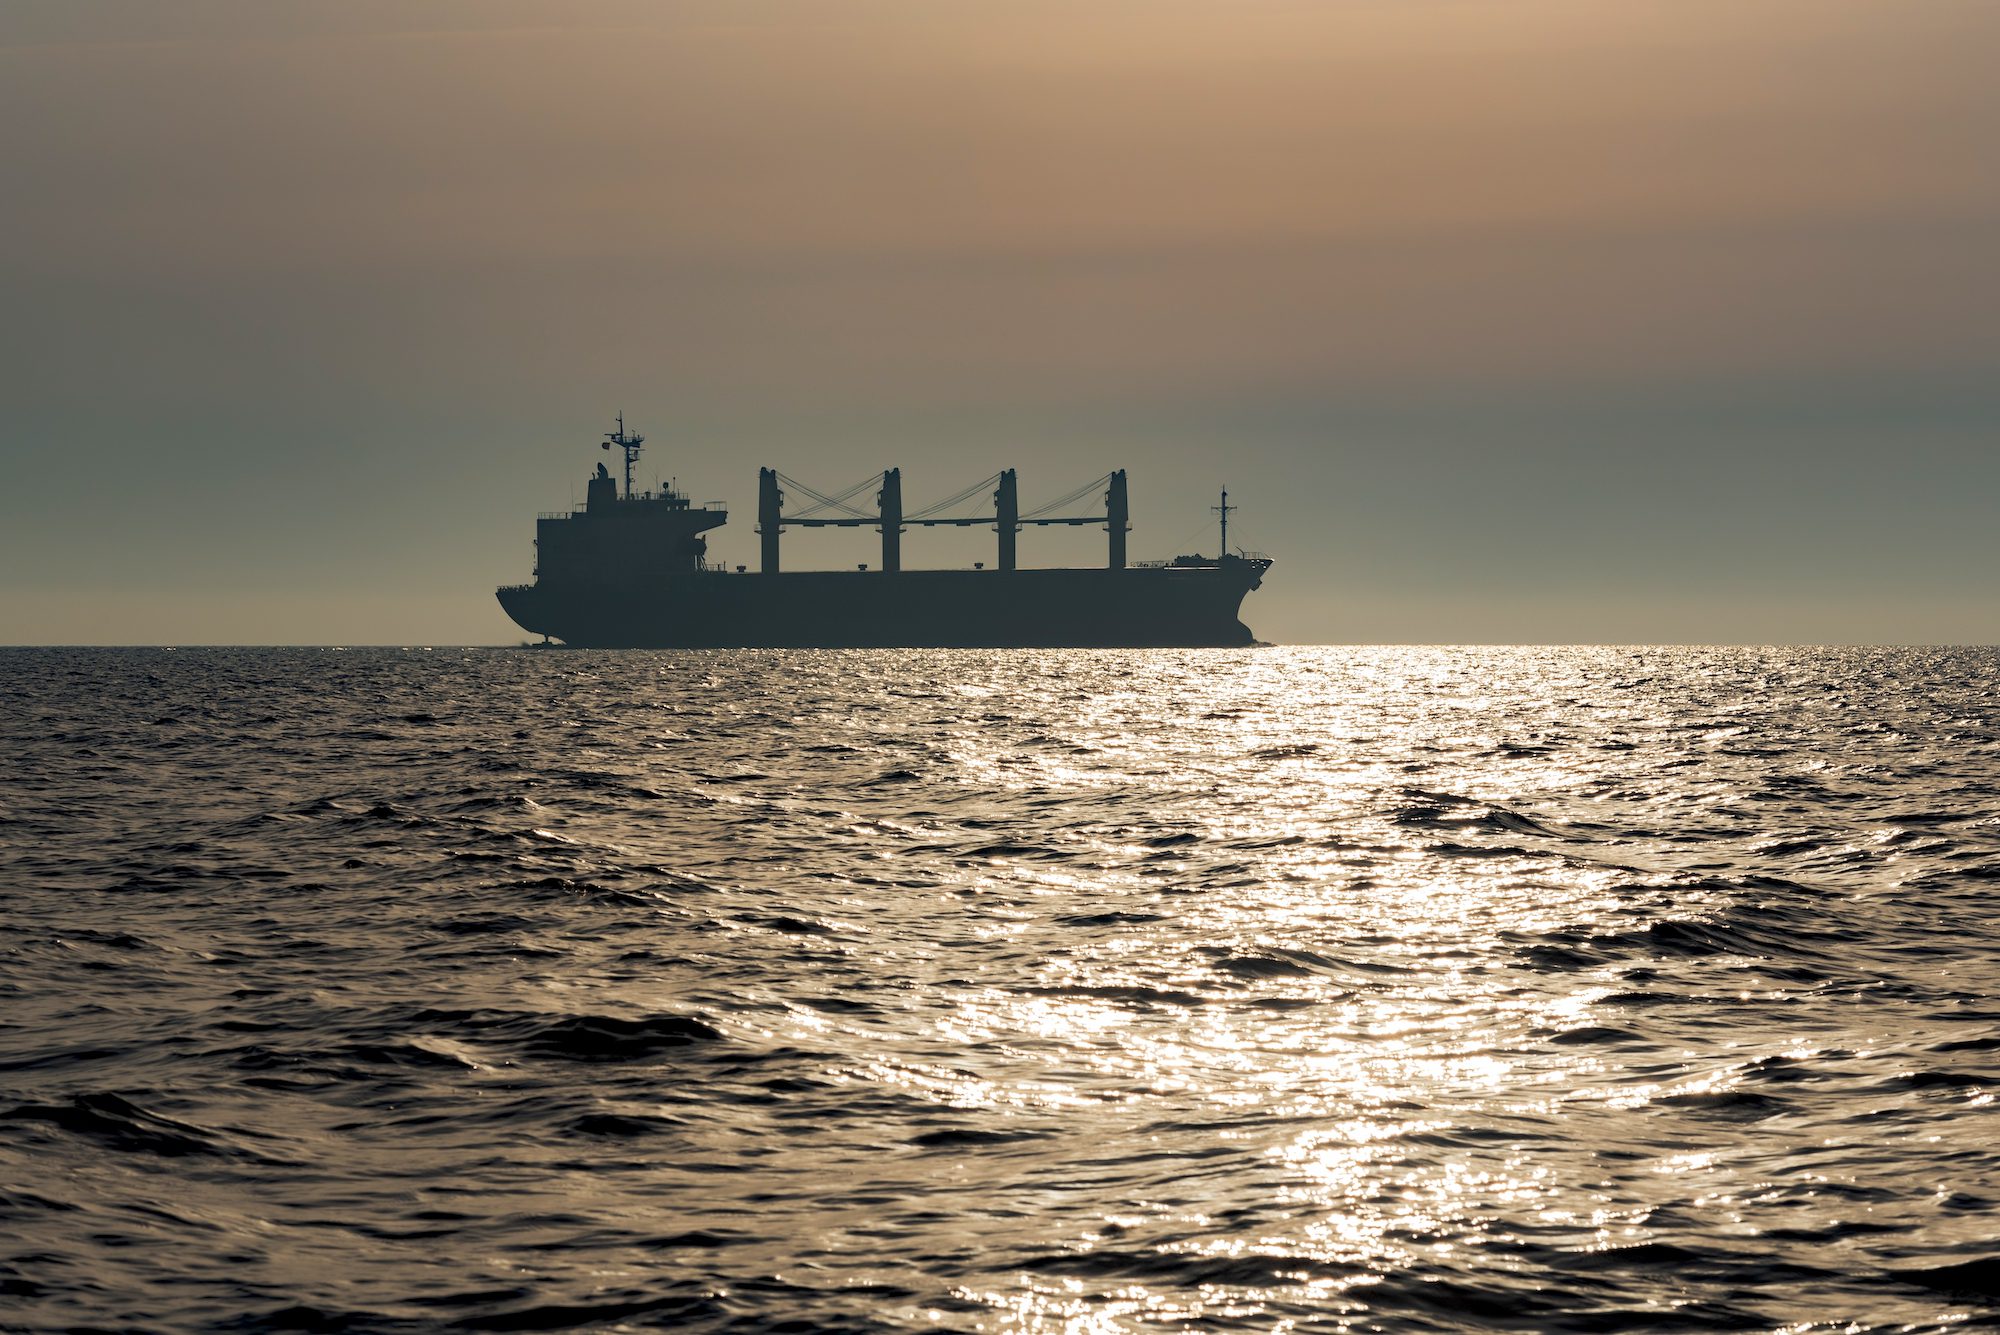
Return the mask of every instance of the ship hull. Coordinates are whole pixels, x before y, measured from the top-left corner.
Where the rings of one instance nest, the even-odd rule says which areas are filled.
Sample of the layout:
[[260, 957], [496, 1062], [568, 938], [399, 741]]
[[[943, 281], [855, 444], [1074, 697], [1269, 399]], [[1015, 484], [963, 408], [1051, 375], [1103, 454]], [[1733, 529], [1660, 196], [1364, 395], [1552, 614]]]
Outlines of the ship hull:
[[847, 647], [1148, 647], [1249, 645], [1255, 640], [1238, 615], [1242, 599], [1259, 584], [1266, 562], [1231, 559], [1219, 565], [1110, 569], [963, 571], [726, 573], [702, 572], [640, 588], [517, 586], [498, 590], [502, 607], [521, 628], [581, 648]]

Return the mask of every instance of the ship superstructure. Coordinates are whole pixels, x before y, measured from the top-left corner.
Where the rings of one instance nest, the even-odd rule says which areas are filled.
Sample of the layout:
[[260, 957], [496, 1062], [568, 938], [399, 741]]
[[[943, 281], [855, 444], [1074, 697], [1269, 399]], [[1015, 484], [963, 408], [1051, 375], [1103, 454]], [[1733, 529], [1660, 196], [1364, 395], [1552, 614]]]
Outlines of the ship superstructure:
[[[727, 523], [728, 511], [712, 503], [697, 507], [673, 485], [635, 493], [630, 474], [645, 437], [627, 433], [622, 416], [602, 444], [624, 453], [624, 491], [602, 463], [589, 483], [584, 508], [538, 518], [535, 581], [498, 589], [499, 602], [516, 623], [533, 633], [577, 647], [962, 647], [1246, 645], [1254, 642], [1237, 609], [1272, 563], [1261, 554], [1227, 551], [1228, 493], [1221, 498], [1223, 549], [1218, 556], [1127, 563], [1126, 538], [1130, 526], [1126, 474], [1120, 469], [1028, 513], [1021, 512], [1015, 469], [1006, 469], [935, 504], [905, 513], [899, 468], [829, 496], [766, 467], [759, 474], [760, 563], [756, 572], [709, 563], [703, 533]], [[782, 570], [781, 537], [786, 527], [873, 527], [881, 534], [881, 561], [875, 570]], [[963, 570], [905, 570], [900, 537], [909, 527], [991, 525], [997, 534], [994, 566]], [[1099, 524], [1108, 534], [1106, 565], [1098, 568], [1020, 569], [1017, 535], [1024, 527]], [[991, 486], [991, 514], [949, 514]], [[1094, 495], [1101, 484], [1101, 509], [1084, 515], [1057, 513]], [[856, 502], [874, 485], [873, 512]]]

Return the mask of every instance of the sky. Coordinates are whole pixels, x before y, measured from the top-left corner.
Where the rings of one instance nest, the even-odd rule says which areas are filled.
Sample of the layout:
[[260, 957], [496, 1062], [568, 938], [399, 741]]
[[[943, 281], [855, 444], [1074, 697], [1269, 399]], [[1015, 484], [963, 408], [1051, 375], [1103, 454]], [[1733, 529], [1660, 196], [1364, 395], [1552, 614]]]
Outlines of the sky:
[[[6, 0], [0, 18], [0, 641], [20, 643], [518, 643], [491, 591], [529, 577], [534, 516], [578, 498], [617, 410], [649, 438], [638, 474], [731, 506], [711, 554], [754, 564], [756, 468], [767, 463], [827, 491], [898, 465], [910, 509], [1012, 465], [1027, 509], [1118, 466], [1130, 471], [1134, 558], [1213, 550], [1216, 491], [1241, 506], [1230, 536], [1277, 559], [1244, 617], [1275, 642], [2000, 642], [2000, 5], [1980, 0], [269, 0]], [[921, 530], [904, 538], [906, 566], [990, 560], [989, 530]], [[788, 531], [787, 569], [871, 559], [872, 534]], [[1029, 530], [1022, 564], [1096, 563], [1101, 531]]]

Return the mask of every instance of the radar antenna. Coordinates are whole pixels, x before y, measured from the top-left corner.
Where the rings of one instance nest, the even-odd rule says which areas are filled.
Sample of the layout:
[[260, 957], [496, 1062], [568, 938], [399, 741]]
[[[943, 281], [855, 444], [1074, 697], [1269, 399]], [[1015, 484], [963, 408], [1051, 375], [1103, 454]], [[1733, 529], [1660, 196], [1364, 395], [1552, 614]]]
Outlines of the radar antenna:
[[1228, 502], [1228, 494], [1225, 488], [1221, 493], [1219, 506], [1209, 508], [1220, 516], [1220, 547], [1219, 560], [1228, 556], [1227, 528], [1229, 513], [1241, 507], [1233, 507]]
[[622, 449], [624, 461], [624, 496], [629, 500], [633, 495], [632, 472], [633, 466], [640, 453], [645, 437], [640, 434], [626, 432], [621, 408], [617, 416], [617, 431], [605, 434], [601, 447], [608, 451], [615, 445]]

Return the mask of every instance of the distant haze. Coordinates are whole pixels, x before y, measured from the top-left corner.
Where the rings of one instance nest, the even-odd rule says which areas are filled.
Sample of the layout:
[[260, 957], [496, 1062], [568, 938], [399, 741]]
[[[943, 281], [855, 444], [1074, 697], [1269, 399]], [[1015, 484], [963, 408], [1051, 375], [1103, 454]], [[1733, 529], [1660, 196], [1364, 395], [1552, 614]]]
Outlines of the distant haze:
[[[829, 490], [898, 464], [911, 508], [1010, 465], [1030, 506], [1117, 466], [1131, 470], [1135, 557], [1214, 549], [1214, 491], [1244, 506], [1231, 536], [1279, 561], [1245, 617], [1266, 638], [1291, 641], [2000, 641], [2000, 6], [1968, 0], [1135, 0], [301, 3], [9, 0], [0, 20], [0, 638], [18, 642], [514, 642], [491, 588], [529, 576], [534, 515], [578, 496], [615, 410], [650, 438], [639, 470], [733, 507], [715, 554], [752, 563], [756, 467], [769, 463]], [[869, 535], [786, 534], [788, 566], [870, 560]], [[908, 565], [985, 560], [986, 529], [909, 536]], [[1099, 560], [1098, 531], [1024, 534], [1024, 564]]]

